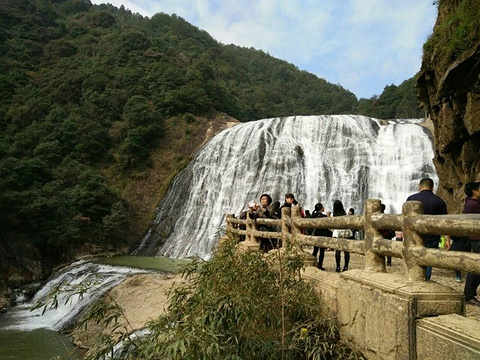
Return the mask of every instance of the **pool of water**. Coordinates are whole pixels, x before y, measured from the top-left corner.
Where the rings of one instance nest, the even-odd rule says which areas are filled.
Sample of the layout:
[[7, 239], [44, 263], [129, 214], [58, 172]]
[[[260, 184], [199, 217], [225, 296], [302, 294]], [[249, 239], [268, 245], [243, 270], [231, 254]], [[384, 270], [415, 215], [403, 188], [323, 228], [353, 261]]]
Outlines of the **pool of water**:
[[[6, 314], [0, 314], [0, 360], [49, 360], [53, 358], [65, 360], [69, 359], [76, 360], [83, 358], [83, 351], [75, 347], [68, 336], [57, 331], [44, 328], [37, 328], [33, 330], [14, 330], [5, 328], [18, 322], [18, 313], [22, 311], [25, 312], [24, 305], [10, 309]], [[99, 258], [92, 262], [104, 265], [119, 266], [141, 269], [151, 270], [168, 273], [176, 273], [180, 271], [182, 265], [186, 264], [190, 260], [137, 256], [116, 256], [118, 257]], [[38, 318], [32, 318], [32, 321], [38, 321]]]
[[67, 359], [76, 360], [83, 358], [83, 352], [72, 344], [67, 335], [62, 334], [53, 330], [41, 329], [30, 331], [0, 330], [0, 359], [5, 360], [49, 360], [58, 357], [58, 359], [67, 360]]

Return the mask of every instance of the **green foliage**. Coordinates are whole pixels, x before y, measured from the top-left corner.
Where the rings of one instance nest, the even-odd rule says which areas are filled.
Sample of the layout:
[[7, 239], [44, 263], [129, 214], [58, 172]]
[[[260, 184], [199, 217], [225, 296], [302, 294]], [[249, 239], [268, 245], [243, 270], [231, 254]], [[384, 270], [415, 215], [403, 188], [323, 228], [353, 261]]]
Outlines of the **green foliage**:
[[171, 301], [167, 314], [150, 323], [151, 334], [141, 342], [135, 353], [135, 358], [142, 359], [337, 359], [356, 358], [355, 354], [339, 341], [337, 332], [333, 325], [323, 317], [320, 305], [310, 285], [301, 279], [300, 271], [303, 264], [299, 255], [278, 252], [267, 258], [257, 252], [238, 252], [235, 239], [230, 239], [219, 248], [211, 261], [205, 263], [193, 262], [185, 271], [188, 282], [175, 288], [171, 294]]
[[358, 106], [358, 112], [364, 115], [381, 119], [397, 119], [420, 118], [424, 116], [423, 112], [419, 106], [419, 103], [416, 97], [415, 82], [415, 77], [412, 78], [405, 81], [399, 86], [392, 85], [386, 86], [384, 90], [380, 96], [374, 96], [369, 99], [360, 99]]
[[337, 329], [325, 318], [311, 285], [301, 278], [302, 257], [294, 252], [276, 251], [266, 257], [259, 252], [237, 252], [238, 239], [230, 238], [219, 247], [212, 260], [205, 262], [194, 261], [185, 267], [184, 272], [187, 281], [173, 288], [170, 294], [170, 304], [167, 313], [152, 321], [142, 336], [129, 334], [132, 330], [124, 312], [110, 296], [93, 305], [78, 325], [85, 328], [92, 323], [99, 324], [103, 329], [94, 346], [87, 354], [86, 359], [93, 360], [103, 359], [105, 355], [111, 355], [117, 343], [122, 343], [123, 350], [117, 346], [116, 359], [259, 359], [361, 359], [339, 339]]
[[424, 61], [429, 61], [434, 58], [443, 71], [465, 51], [469, 49], [480, 40], [480, 7], [477, 0], [465, 0], [459, 1], [446, 0], [438, 2], [439, 12], [442, 16], [441, 21], [437, 23], [432, 34], [424, 45], [424, 50], [423, 57]]

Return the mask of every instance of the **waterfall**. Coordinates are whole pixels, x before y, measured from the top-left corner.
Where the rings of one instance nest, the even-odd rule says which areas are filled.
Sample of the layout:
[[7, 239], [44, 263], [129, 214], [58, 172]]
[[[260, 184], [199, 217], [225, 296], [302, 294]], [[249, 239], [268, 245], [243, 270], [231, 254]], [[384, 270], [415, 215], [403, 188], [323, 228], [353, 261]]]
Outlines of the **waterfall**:
[[[8, 313], [4, 315], [9, 317], [4, 322], [8, 324], [2, 329], [17, 330], [32, 330], [41, 328], [45, 328], [55, 330], [60, 330], [66, 327], [92, 303], [111, 288], [124, 280], [127, 275], [134, 273], [148, 272], [148, 271], [117, 266], [101, 265], [83, 261], [79, 261], [56, 274], [37, 292], [32, 300], [15, 307]], [[60, 290], [57, 295], [58, 301], [58, 308], [48, 306], [43, 314], [43, 308], [30, 310], [35, 303], [43, 298], [60, 285]], [[75, 286], [80, 284], [91, 284], [81, 296], [76, 295], [70, 296], [72, 294], [61, 289], [63, 285], [70, 286]]]
[[363, 201], [369, 198], [380, 198], [386, 205], [388, 213], [400, 213], [402, 204], [411, 193], [416, 192], [419, 180], [423, 177], [437, 179], [432, 162], [434, 156], [431, 141], [418, 119], [389, 121], [387, 125], [381, 125], [378, 120], [362, 116], [337, 115], [333, 116], [301, 116], [267, 119], [241, 124], [221, 132], [199, 150], [193, 160], [175, 179], [163, 200], [158, 204], [155, 221], [133, 254], [185, 257], [193, 255], [208, 258], [218, 239], [218, 231], [224, 224], [226, 213], [239, 214], [250, 200], [258, 201], [261, 193], [269, 193], [273, 199], [283, 203], [285, 193], [292, 192], [305, 209], [312, 209], [317, 202], [322, 202], [327, 210], [331, 210], [335, 199], [341, 200], [347, 209], [353, 206], [358, 214], [363, 211]]

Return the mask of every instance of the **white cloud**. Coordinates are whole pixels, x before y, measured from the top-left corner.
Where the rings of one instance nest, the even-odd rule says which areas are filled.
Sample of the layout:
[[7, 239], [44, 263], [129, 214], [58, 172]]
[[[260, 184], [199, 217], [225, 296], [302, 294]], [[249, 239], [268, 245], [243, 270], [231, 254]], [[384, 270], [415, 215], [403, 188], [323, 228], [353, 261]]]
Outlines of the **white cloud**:
[[[149, 17], [158, 12], [175, 13], [198, 27], [207, 31], [217, 40], [223, 43], [261, 49], [276, 57], [292, 62], [300, 68], [316, 74], [333, 83], [338, 83], [361, 97], [369, 97], [382, 91], [385, 85], [398, 84], [412, 76], [420, 69], [422, 46], [433, 26], [437, 11], [430, 1], [406, 0], [260, 0], [198, 0], [194, 1], [188, 0], [112, 0], [112, 4], [119, 6], [123, 3], [125, 7]], [[92, 0], [96, 4], [102, 0]]]

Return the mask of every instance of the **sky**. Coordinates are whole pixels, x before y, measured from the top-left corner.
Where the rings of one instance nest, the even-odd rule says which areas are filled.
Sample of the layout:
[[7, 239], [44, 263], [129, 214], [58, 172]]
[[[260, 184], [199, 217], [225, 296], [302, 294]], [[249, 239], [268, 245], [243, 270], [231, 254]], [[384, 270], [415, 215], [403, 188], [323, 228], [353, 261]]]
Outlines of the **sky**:
[[423, 45], [431, 33], [436, 19], [437, 9], [431, 0], [160, 0], [91, 0], [95, 4], [108, 2], [117, 7], [123, 5], [134, 13], [150, 17], [157, 13], [175, 14], [208, 33], [219, 42], [262, 50], [274, 57], [285, 60], [334, 84], [338, 84], [354, 93], [359, 98], [367, 98], [381, 94], [386, 85], [399, 85], [420, 71]]

